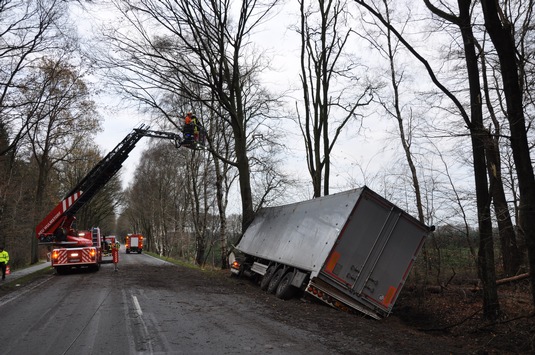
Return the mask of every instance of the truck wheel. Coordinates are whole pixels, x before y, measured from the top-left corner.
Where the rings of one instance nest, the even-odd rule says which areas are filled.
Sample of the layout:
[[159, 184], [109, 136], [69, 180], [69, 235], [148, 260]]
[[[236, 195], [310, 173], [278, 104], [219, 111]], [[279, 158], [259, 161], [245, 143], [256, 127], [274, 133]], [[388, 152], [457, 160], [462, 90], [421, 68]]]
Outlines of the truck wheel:
[[269, 293], [275, 293], [276, 290], [280, 282], [283, 277], [285, 272], [284, 268], [280, 268], [280, 269], [276, 271], [276, 272], [273, 276], [268, 286], [267, 291]]
[[268, 268], [261, 281], [260, 286], [261, 290], [266, 291], [268, 287], [276, 269], [275, 266], [272, 266]]
[[296, 294], [297, 288], [291, 284], [294, 274], [293, 272], [289, 272], [284, 275], [277, 288], [275, 294], [278, 298], [285, 300], [291, 299]]
[[66, 274], [67, 270], [68, 269], [64, 266], [57, 266], [55, 267], [57, 275], [62, 275]]

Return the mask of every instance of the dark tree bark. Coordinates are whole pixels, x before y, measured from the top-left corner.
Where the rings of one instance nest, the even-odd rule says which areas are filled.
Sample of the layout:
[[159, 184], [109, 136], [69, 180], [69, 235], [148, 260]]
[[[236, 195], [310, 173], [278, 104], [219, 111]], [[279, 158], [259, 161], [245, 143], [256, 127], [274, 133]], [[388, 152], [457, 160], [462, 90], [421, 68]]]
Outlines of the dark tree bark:
[[459, 26], [462, 35], [467, 67], [469, 78], [471, 111], [469, 116], [457, 97], [444, 86], [437, 78], [428, 62], [391, 26], [380, 13], [365, 1], [354, 0], [359, 4], [363, 6], [382, 22], [407, 48], [426, 68], [431, 79], [436, 86], [449, 97], [458, 109], [465, 123], [470, 130], [473, 154], [474, 171], [479, 231], [479, 253], [478, 258], [479, 274], [484, 286], [484, 316], [491, 319], [497, 318], [499, 311], [499, 306], [495, 281], [494, 253], [493, 249], [492, 230], [490, 215], [490, 198], [486, 170], [485, 149], [484, 138], [486, 133], [482, 123], [482, 110], [480, 98], [481, 91], [477, 61], [470, 21], [470, 0], [458, 0], [460, 13], [458, 17], [435, 8], [429, 1], [423, 0], [430, 10], [446, 20]]
[[516, 234], [512, 221], [507, 202], [501, 174], [501, 161], [497, 139], [491, 138], [487, 145], [486, 153], [487, 155], [487, 168], [490, 181], [490, 192], [492, 196], [500, 240], [500, 244], [502, 257], [503, 271], [506, 276], [514, 276], [519, 272], [522, 259], [521, 254], [518, 248]]
[[492, 197], [495, 214], [498, 226], [502, 258], [503, 272], [508, 276], [514, 275], [519, 272], [522, 259], [521, 254], [517, 246], [517, 238], [516, 234], [507, 202], [502, 176], [502, 172], [500, 151], [501, 125], [496, 117], [494, 108], [491, 103], [487, 71], [486, 56], [482, 46], [476, 41], [474, 41], [479, 52], [478, 53], [481, 59], [483, 85], [483, 89], [486, 100], [488, 111], [494, 127], [494, 133], [488, 135], [486, 142], [486, 150], [487, 168], [489, 180], [489, 189]]
[[424, 0], [428, 8], [434, 13], [444, 19], [458, 26], [462, 36], [468, 77], [470, 96], [470, 116], [471, 120], [466, 122], [470, 130], [476, 194], [476, 202], [478, 214], [479, 240], [478, 263], [479, 276], [483, 284], [484, 317], [488, 319], [496, 319], [499, 315], [500, 310], [496, 284], [496, 274], [494, 260], [494, 248], [490, 210], [491, 202], [487, 178], [486, 145], [489, 135], [484, 127], [482, 110], [480, 74], [474, 36], [472, 30], [470, 10], [471, 6], [471, 0], [458, 0], [459, 12], [458, 16], [446, 13], [433, 6], [428, 0]]
[[510, 127], [511, 135], [510, 139], [512, 152], [518, 179], [519, 195], [519, 216], [520, 232], [524, 234], [527, 248], [530, 272], [530, 281], [533, 301], [535, 305], [535, 178], [530, 153], [523, 107], [523, 95], [521, 87], [514, 40], [511, 24], [501, 17], [502, 13], [496, 0], [482, 0], [481, 3], [484, 15], [486, 28], [498, 54], [501, 71], [505, 99], [507, 107], [507, 117]]

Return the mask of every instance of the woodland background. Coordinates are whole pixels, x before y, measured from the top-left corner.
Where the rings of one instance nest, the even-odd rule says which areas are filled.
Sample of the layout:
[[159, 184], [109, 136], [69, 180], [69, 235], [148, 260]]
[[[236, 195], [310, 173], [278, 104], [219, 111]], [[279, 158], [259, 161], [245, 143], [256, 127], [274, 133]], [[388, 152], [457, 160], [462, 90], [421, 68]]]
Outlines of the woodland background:
[[[535, 299], [535, 243], [535, 180], [533, 172], [533, 120], [534, 50], [532, 1], [357, 1], [341, 0], [307, 1], [114, 0], [108, 1], [0, 0], [0, 241], [11, 254], [13, 268], [36, 262], [47, 253], [36, 241], [34, 227], [106, 153], [94, 141], [109, 113], [107, 98], [119, 97], [123, 108], [133, 109], [154, 129], [179, 133], [183, 113], [194, 110], [208, 133], [207, 150], [176, 149], [169, 141], [150, 140], [132, 176], [116, 175], [76, 217], [80, 229], [98, 226], [106, 233], [123, 237], [132, 232], [144, 234], [147, 249], [162, 255], [182, 258], [197, 264], [226, 268], [228, 253], [259, 208], [323, 195], [366, 185], [437, 230], [429, 238], [413, 275], [417, 283], [442, 289], [453, 283], [476, 279], [482, 290], [483, 316], [489, 320], [501, 317], [497, 279], [517, 277], [528, 279], [530, 296]], [[238, 201], [236, 210], [229, 209], [229, 201]]]

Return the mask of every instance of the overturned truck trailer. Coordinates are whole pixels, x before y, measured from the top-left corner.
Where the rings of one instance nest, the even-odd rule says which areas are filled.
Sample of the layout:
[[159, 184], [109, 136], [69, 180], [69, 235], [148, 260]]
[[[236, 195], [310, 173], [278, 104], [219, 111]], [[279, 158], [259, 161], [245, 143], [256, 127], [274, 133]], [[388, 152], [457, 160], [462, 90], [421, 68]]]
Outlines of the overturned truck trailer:
[[240, 254], [231, 256], [231, 269], [234, 274], [260, 277], [260, 287], [282, 299], [292, 298], [300, 289], [337, 308], [345, 310], [357, 310], [377, 319], [388, 316], [392, 309], [413, 264], [432, 228], [426, 226], [368, 188], [364, 187], [311, 200], [277, 207], [264, 208], [260, 210], [236, 247]]

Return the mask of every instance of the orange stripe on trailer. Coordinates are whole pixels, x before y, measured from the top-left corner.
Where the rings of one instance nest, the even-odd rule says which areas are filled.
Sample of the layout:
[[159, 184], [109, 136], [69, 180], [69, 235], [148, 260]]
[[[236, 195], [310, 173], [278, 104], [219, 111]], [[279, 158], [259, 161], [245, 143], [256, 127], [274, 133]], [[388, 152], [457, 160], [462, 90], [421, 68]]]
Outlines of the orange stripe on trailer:
[[397, 289], [393, 286], [390, 286], [383, 300], [383, 305], [388, 306], [389, 306], [392, 301], [393, 298], [396, 293]]
[[337, 263], [341, 256], [339, 252], [334, 251], [331, 255], [325, 269], [329, 272], [332, 273]]

